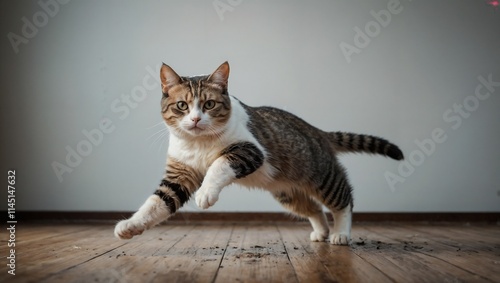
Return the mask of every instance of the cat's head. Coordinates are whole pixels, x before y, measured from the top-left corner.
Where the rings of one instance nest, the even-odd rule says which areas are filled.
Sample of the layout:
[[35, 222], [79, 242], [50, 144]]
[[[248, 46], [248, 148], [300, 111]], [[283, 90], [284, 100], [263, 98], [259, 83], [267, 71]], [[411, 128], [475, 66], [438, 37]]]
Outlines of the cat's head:
[[171, 132], [176, 135], [188, 138], [218, 136], [223, 132], [231, 114], [231, 108], [230, 99], [227, 90], [229, 71], [229, 64], [225, 62], [210, 75], [191, 77], [180, 77], [169, 65], [163, 64], [160, 71], [160, 76], [163, 96], [161, 102], [161, 107], [162, 115]]

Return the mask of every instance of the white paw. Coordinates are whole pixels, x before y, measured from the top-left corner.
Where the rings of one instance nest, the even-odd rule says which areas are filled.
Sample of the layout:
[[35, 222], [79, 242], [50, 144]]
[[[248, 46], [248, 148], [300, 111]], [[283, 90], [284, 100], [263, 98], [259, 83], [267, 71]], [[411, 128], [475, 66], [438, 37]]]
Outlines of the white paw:
[[350, 239], [350, 235], [343, 233], [332, 233], [330, 236], [330, 243], [334, 245], [349, 245]]
[[310, 240], [313, 242], [321, 242], [325, 241], [328, 237], [328, 232], [320, 233], [322, 232], [312, 231], [310, 234]]
[[129, 220], [123, 220], [118, 223], [115, 227], [114, 235], [118, 238], [123, 240], [124, 239], [131, 239], [133, 236], [142, 234], [145, 229], [144, 225], [143, 225], [132, 220], [128, 219]]
[[200, 208], [205, 209], [209, 208], [209, 207], [214, 205], [217, 201], [219, 197], [219, 194], [211, 190], [203, 189], [202, 188], [197, 191], [195, 198], [196, 203]]

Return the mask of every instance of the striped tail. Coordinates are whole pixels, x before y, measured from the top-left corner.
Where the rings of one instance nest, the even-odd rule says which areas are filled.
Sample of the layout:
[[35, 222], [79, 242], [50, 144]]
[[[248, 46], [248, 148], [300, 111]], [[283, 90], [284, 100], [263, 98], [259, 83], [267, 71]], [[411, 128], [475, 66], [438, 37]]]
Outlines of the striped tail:
[[341, 153], [347, 152], [348, 153], [361, 153], [378, 154], [386, 156], [396, 160], [401, 160], [405, 158], [402, 152], [397, 146], [382, 138], [370, 135], [366, 135], [342, 132], [329, 132], [327, 134], [336, 152]]

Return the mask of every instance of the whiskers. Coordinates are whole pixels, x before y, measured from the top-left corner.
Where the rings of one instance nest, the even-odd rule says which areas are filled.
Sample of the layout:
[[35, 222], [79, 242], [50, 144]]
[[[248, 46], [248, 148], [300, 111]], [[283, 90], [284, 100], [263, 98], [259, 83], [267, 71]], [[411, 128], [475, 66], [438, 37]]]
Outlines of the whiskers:
[[165, 125], [165, 122], [163, 121], [161, 121], [157, 123], [150, 127], [145, 128], [148, 129], [146, 130], [152, 129], [160, 125]]
[[160, 127], [163, 127], [159, 130], [158, 130], [147, 138], [146, 141], [149, 141], [150, 143], [148, 150], [150, 150], [154, 147], [158, 146], [158, 153], [160, 153], [166, 140], [168, 139], [169, 133], [168, 129], [163, 121], [160, 122], [150, 127], [146, 128], [148, 130], [155, 129], [155, 130]]

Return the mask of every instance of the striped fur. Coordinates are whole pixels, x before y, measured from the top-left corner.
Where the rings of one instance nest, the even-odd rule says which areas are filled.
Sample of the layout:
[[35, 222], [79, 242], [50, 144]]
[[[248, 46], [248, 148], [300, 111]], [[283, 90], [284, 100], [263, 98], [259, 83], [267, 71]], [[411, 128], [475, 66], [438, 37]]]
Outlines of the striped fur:
[[332, 144], [335, 151], [339, 153], [347, 152], [350, 153], [361, 153], [380, 154], [398, 160], [404, 159], [403, 153], [401, 151], [397, 146], [384, 139], [370, 135], [366, 135], [343, 132], [332, 132], [328, 133], [328, 137]]
[[[337, 160], [337, 154], [362, 152], [387, 156], [397, 160], [404, 159], [398, 147], [384, 139], [373, 136], [339, 132], [325, 132], [314, 127], [291, 113], [271, 107], [249, 107], [227, 93], [229, 66], [226, 61], [212, 75], [193, 77], [180, 77], [168, 65], [163, 65], [160, 74], [163, 96], [161, 103], [162, 116], [171, 133], [168, 152], [166, 173], [156, 191], [130, 219], [119, 222], [114, 230], [118, 238], [127, 239], [139, 234], [169, 217], [181, 208], [196, 191], [195, 200], [198, 206], [205, 209], [215, 204], [222, 189], [233, 182], [247, 187], [268, 190], [286, 208], [298, 216], [308, 218], [313, 228], [310, 239], [314, 241], [324, 241], [329, 235], [331, 244], [344, 245], [349, 243], [353, 202], [352, 188], [344, 168]], [[332, 212], [335, 222], [331, 234], [323, 210], [323, 205]]]
[[230, 162], [230, 167], [234, 170], [236, 179], [240, 179], [252, 173], [258, 169], [262, 165], [264, 158], [263, 154], [253, 143], [249, 142], [240, 142], [231, 145], [225, 149], [221, 152], [221, 156], [223, 156]]

